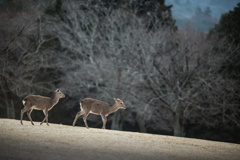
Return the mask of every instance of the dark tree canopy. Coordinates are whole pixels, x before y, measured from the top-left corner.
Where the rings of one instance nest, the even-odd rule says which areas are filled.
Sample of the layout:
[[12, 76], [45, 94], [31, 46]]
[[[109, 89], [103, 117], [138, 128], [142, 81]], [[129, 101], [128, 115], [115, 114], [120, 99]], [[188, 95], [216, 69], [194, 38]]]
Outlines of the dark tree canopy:
[[222, 68], [223, 72], [225, 70], [229, 73], [232, 78], [239, 79], [240, 77], [240, 51], [239, 47], [240, 43], [240, 17], [239, 19], [240, 11], [240, 3], [238, 3], [234, 10], [223, 14], [222, 15], [220, 19], [218, 24], [215, 24], [214, 28], [211, 29], [209, 33], [210, 36], [215, 35], [217, 35], [220, 39], [224, 39], [225, 38], [234, 49], [235, 47], [235, 51], [233, 52], [229, 52], [228, 58], [227, 56]]
[[231, 40], [234, 40], [235, 45], [240, 43], [240, 29], [239, 31], [240, 25], [240, 17], [239, 19], [240, 11], [240, 2], [239, 4], [238, 2], [237, 7], [235, 7], [233, 11], [230, 11], [226, 13], [222, 14], [221, 18], [220, 19], [218, 24], [215, 24], [214, 29], [213, 27], [210, 31], [210, 35], [211, 34], [217, 33], [221, 39], [223, 37], [227, 37]]
[[[98, 13], [99, 16], [104, 16], [105, 11], [107, 10], [110, 12], [116, 11], [117, 9], [121, 9], [127, 12], [136, 14], [136, 15], [145, 19], [146, 26], [150, 29], [156, 29], [160, 27], [161, 26], [171, 27], [172, 29], [176, 30], [177, 28], [175, 24], [176, 21], [172, 18], [172, 13], [171, 11], [172, 5], [169, 6], [165, 5], [165, 0], [138, 0], [134, 1], [124, 0], [95, 0], [91, 1], [85, 0], [81, 0], [86, 2], [82, 3], [85, 4], [79, 9], [86, 10], [93, 10]], [[57, 14], [63, 14], [65, 13], [61, 13], [61, 6], [64, 1], [62, 0], [56, 0], [55, 10]], [[45, 13], [52, 14], [53, 12], [53, 8], [51, 7], [45, 11], [47, 12]]]

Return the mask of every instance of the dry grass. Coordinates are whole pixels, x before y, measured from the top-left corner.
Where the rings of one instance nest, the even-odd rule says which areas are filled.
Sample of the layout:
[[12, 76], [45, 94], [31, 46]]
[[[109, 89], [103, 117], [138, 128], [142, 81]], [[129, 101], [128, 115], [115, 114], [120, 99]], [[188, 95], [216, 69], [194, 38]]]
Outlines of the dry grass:
[[132, 160], [136, 159], [140, 160], [161, 159], [183, 160], [194, 159], [213, 159], [224, 160], [228, 159], [235, 160], [240, 159], [240, 144], [234, 144], [185, 138], [137, 133], [97, 129], [81, 127], [76, 126], [76, 127], [55, 124], [51, 124], [48, 126], [44, 124], [40, 126], [38, 121], [33, 127], [29, 121], [23, 121], [23, 125], [21, 125], [19, 120], [4, 119], [0, 119], [0, 159], [45, 159], [43, 160], [52, 159], [83, 159], [87, 160], [90, 159], [105, 160], [109, 159], [120, 160]]

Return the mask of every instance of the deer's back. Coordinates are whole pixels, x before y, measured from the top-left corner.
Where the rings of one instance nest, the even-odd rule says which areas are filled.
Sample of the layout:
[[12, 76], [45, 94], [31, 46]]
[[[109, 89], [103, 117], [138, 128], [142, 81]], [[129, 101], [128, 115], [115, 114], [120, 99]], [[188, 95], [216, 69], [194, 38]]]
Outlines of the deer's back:
[[51, 105], [51, 98], [38, 95], [29, 95], [23, 99], [26, 101], [26, 105], [29, 105], [36, 109], [43, 109], [43, 108]]
[[106, 112], [108, 112], [109, 107], [110, 107], [108, 103], [98, 100], [90, 98], [86, 98], [81, 101], [81, 106], [84, 110], [87, 109], [91, 110], [91, 112], [96, 114], [100, 114], [101, 111]]

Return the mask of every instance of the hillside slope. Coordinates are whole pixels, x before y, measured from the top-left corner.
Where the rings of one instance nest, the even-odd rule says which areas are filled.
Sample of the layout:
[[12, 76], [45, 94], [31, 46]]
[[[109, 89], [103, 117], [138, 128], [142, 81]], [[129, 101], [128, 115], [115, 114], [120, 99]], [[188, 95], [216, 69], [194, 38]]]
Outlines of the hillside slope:
[[0, 119], [0, 159], [34, 159], [39, 160], [72, 159], [99, 160], [103, 159], [106, 160], [110, 159], [119, 160], [132, 160], [136, 159], [140, 160], [163, 159], [174, 160], [203, 159], [207, 160], [210, 159], [223, 160], [228, 159], [235, 160], [240, 159], [240, 145], [227, 143], [209, 141], [185, 138], [137, 133], [97, 129], [81, 127], [76, 126], [76, 127], [54, 124], [50, 124], [50, 127], [45, 124], [40, 126], [38, 121], [33, 127], [29, 121], [23, 121], [23, 125], [21, 125], [19, 120]]

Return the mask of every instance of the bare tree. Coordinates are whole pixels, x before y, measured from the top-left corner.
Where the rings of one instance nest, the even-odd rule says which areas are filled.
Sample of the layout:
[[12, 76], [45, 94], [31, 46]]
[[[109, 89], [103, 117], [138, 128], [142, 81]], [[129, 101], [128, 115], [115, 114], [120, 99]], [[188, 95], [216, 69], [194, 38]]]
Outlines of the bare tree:
[[[228, 117], [228, 121], [232, 121], [235, 125], [239, 126], [238, 117], [239, 115], [238, 102], [231, 102], [231, 98], [226, 101], [226, 94], [231, 95], [236, 100], [239, 95], [233, 87], [234, 82], [230, 83], [229, 80], [225, 79], [220, 75], [218, 75], [218, 71], [221, 61], [221, 57], [214, 55], [213, 50], [214, 45], [210, 41], [206, 41], [204, 34], [189, 29], [177, 31], [176, 35], [169, 35], [169, 31], [165, 34], [162, 32], [155, 32], [151, 38], [147, 39], [148, 45], [144, 43], [140, 44], [140, 48], [138, 52], [132, 55], [134, 71], [140, 73], [137, 79], [141, 79], [141, 81], [138, 85], [139, 89], [133, 92], [139, 99], [144, 99], [146, 106], [141, 108], [143, 113], [150, 110], [149, 117], [153, 119], [160, 128], [163, 123], [167, 123], [166, 127], [170, 127], [173, 131], [173, 135], [178, 136], [184, 136], [184, 126], [187, 120], [194, 122], [204, 122], [210, 125], [215, 125], [222, 122], [222, 117]], [[149, 94], [141, 94], [139, 90], [143, 90]], [[234, 114], [226, 116], [229, 111]], [[223, 104], [221, 98], [225, 99]], [[150, 45], [153, 49], [151, 51]]]
[[[57, 36], [58, 39], [63, 52], [59, 55], [64, 62], [62, 69], [65, 75], [61, 80], [62, 85], [68, 86], [67, 91], [70, 96], [76, 97], [78, 100], [86, 97], [90, 97], [111, 103], [113, 97], [118, 97], [124, 100], [129, 96], [124, 91], [125, 72], [127, 68], [127, 57], [123, 57], [130, 52], [122, 45], [125, 40], [130, 38], [136, 22], [146, 29], [144, 24], [139, 21], [134, 14], [124, 14], [124, 11], [120, 9], [112, 13], [110, 9], [104, 8], [99, 8], [99, 6], [88, 6], [88, 3], [85, 3], [77, 1], [64, 1], [62, 5], [61, 11], [58, 15], [58, 17], [48, 17], [48, 21], [52, 24], [52, 33]], [[112, 128], [121, 129], [123, 117], [129, 117], [121, 112], [114, 113]], [[132, 105], [128, 102], [126, 102], [126, 106]], [[78, 10], [78, 12], [72, 12], [72, 10]], [[131, 32], [127, 32], [130, 28]]]
[[43, 76], [42, 68], [50, 68], [49, 62], [51, 61], [52, 54], [48, 52], [41, 52], [44, 44], [53, 39], [51, 38], [48, 39], [44, 38], [44, 33], [43, 29], [47, 26], [41, 22], [41, 16], [42, 12], [39, 10], [38, 12], [31, 10], [11, 12], [6, 9], [1, 12], [0, 16], [1, 22], [0, 26], [1, 32], [0, 38], [1, 52], [0, 56], [1, 61], [0, 66], [0, 82], [1, 90], [4, 96], [0, 101], [5, 101], [7, 108], [7, 118], [15, 118], [14, 105], [14, 96], [21, 97], [28, 93], [32, 93], [38, 88], [46, 89], [51, 88], [52, 84], [42, 80], [41, 74]]

